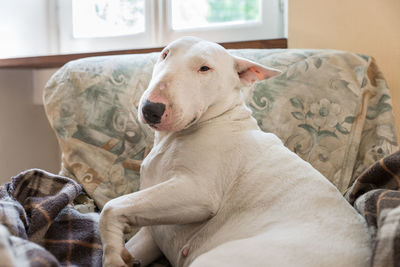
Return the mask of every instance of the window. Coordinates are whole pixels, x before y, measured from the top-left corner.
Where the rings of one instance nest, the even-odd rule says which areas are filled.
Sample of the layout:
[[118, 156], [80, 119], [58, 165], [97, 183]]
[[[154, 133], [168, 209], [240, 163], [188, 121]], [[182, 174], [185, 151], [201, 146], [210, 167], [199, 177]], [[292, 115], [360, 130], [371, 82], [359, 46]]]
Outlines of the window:
[[72, 0], [72, 15], [73, 37], [78, 38], [111, 37], [116, 36], [131, 35], [144, 32], [145, 30], [145, 0], [121, 0], [117, 1], [103, 0]]
[[285, 37], [285, 26], [284, 17], [287, 0], [137, 0], [59, 0], [58, 4], [59, 26], [59, 40], [60, 52], [64, 53], [142, 48], [164, 46], [173, 40], [185, 35], [190, 35], [217, 42], [281, 38]]
[[171, 13], [172, 29], [175, 30], [191, 29], [221, 26], [226, 26], [241, 25], [251, 23], [259, 23], [261, 18], [260, 0], [246, 0], [232, 1], [210, 0], [173, 0], [171, 3]]

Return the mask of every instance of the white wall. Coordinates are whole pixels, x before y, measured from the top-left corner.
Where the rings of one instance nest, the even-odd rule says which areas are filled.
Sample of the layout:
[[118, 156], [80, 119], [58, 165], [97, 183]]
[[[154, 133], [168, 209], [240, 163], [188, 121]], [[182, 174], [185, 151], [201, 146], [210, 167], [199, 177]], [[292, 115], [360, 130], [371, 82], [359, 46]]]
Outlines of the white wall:
[[344, 50], [371, 55], [375, 58], [387, 81], [390, 89], [393, 102], [394, 113], [396, 120], [398, 140], [400, 141], [400, 0], [343, 0], [327, 1], [305, 0], [289, 0], [289, 17], [288, 42], [289, 48], [327, 48]]
[[0, 184], [8, 181], [10, 177], [17, 174], [24, 169], [33, 168], [41, 168], [54, 173], [58, 172], [60, 164], [60, 158], [58, 146], [56, 138], [48, 122], [42, 105], [35, 105], [33, 102], [33, 74], [32, 70], [12, 70], [2, 69], [0, 72]]
[[47, 14], [48, 10], [47, 1], [55, 1], [53, 0], [13, 0], [9, 1], [3, 0], [0, 5], [0, 58], [4, 58], [22, 56], [44, 55], [54, 51], [53, 43], [50, 32], [52, 28], [47, 22], [48, 18]]

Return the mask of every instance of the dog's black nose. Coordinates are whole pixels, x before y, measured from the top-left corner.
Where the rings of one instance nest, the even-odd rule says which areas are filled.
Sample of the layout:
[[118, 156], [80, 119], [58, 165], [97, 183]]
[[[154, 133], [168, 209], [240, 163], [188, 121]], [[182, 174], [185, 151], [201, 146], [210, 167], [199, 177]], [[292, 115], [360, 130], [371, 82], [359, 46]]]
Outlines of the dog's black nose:
[[142, 107], [142, 113], [144, 118], [147, 123], [152, 124], [157, 124], [161, 122], [162, 115], [164, 114], [165, 110], [165, 105], [161, 103], [157, 103], [151, 102], [146, 100]]

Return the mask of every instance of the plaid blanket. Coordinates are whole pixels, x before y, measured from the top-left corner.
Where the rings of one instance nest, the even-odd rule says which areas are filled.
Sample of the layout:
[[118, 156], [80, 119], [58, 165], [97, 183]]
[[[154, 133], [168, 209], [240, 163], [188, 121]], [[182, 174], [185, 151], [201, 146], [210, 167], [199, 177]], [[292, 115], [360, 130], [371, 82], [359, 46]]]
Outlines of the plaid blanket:
[[[101, 266], [102, 249], [98, 231], [98, 213], [81, 214], [69, 204], [82, 192], [82, 187], [72, 180], [67, 178], [51, 174], [41, 170], [34, 169], [23, 172], [14, 177], [11, 182], [0, 187], [0, 266], [4, 267], [47, 266]], [[346, 195], [349, 202], [365, 217], [374, 241], [372, 267], [400, 267], [400, 150], [376, 163], [359, 176]]]
[[70, 205], [74, 198], [80, 194], [82, 190], [80, 185], [70, 179], [45, 172], [37, 169], [32, 169], [24, 172], [12, 178], [11, 182], [0, 187], [0, 266], [4, 267], [47, 266], [101, 266], [102, 248], [98, 231], [98, 213], [81, 214]]
[[372, 267], [400, 267], [400, 151], [395, 153], [380, 160], [359, 176], [346, 195], [349, 202], [365, 217], [373, 238], [374, 246], [373, 245]]

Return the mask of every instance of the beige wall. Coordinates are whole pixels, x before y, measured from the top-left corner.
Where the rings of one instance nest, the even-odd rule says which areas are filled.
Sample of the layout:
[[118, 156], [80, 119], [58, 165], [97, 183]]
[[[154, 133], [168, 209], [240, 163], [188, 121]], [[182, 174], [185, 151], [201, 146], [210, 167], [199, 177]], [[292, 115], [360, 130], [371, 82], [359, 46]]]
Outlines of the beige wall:
[[400, 140], [400, 0], [337, 0], [333, 1], [323, 0], [289, 0], [288, 31], [289, 48], [327, 48], [351, 51], [352, 52], [368, 54], [374, 57], [388, 82], [393, 100], [393, 105], [397, 128], [398, 139]]
[[17, 174], [21, 171], [30, 168], [40, 168], [54, 173], [58, 172], [60, 164], [60, 159], [58, 146], [55, 135], [50, 127], [44, 112], [43, 105], [35, 105], [33, 102], [33, 74], [32, 70], [8, 70], [2, 69], [0, 72], [0, 184], [9, 181], [10, 177]]

